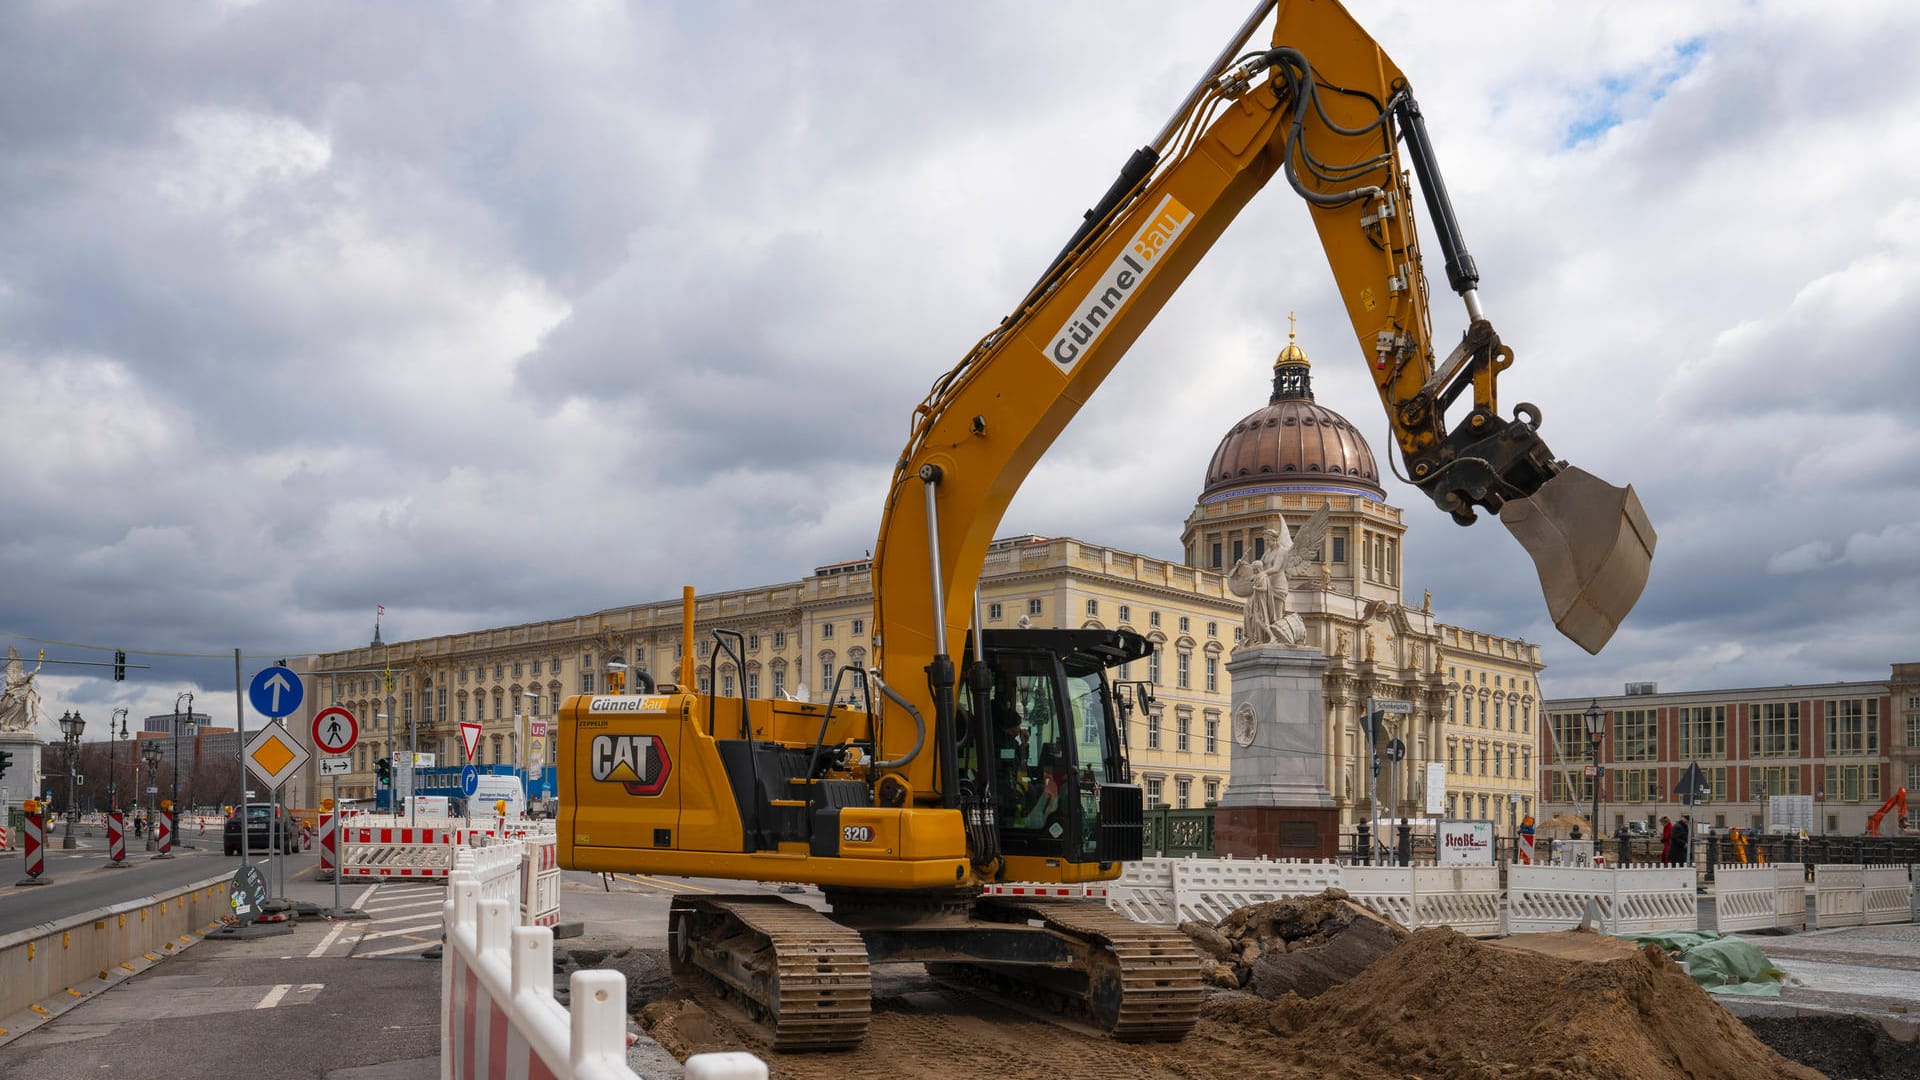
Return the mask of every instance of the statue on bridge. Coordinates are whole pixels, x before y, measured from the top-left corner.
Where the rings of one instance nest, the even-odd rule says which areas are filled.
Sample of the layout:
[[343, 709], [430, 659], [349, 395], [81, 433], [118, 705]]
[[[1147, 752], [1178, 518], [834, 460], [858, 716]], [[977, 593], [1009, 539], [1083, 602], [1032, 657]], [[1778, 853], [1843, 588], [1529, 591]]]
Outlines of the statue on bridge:
[[33, 684], [38, 673], [44, 665], [44, 652], [32, 672], [26, 670], [16, 647], [9, 646], [4, 693], [0, 695], [0, 732], [32, 732], [41, 718], [40, 697]]
[[1327, 528], [1330, 507], [1325, 502], [1295, 535], [1291, 535], [1283, 516], [1277, 529], [1264, 530], [1265, 549], [1257, 559], [1240, 558], [1226, 578], [1232, 594], [1245, 598], [1242, 647], [1272, 644], [1295, 648], [1306, 643], [1305, 623], [1299, 614], [1290, 611], [1291, 588], [1288, 577], [1302, 573], [1318, 553]]

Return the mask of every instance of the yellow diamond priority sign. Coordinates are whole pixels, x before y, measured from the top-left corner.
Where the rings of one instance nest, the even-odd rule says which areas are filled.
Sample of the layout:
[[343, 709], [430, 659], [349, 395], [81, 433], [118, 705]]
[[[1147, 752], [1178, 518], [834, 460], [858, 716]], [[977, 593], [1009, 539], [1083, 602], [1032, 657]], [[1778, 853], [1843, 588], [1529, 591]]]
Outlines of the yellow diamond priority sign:
[[270, 724], [248, 741], [244, 756], [247, 769], [270, 789], [276, 789], [301, 768], [311, 756], [285, 728], [277, 724]]

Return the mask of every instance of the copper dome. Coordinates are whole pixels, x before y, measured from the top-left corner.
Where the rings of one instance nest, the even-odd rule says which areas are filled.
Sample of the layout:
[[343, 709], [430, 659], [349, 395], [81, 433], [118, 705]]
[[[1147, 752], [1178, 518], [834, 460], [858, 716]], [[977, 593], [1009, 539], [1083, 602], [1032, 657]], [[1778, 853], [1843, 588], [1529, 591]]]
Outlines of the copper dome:
[[1363, 435], [1339, 413], [1313, 403], [1306, 355], [1291, 342], [1275, 364], [1274, 391], [1269, 404], [1242, 419], [1226, 433], [1209, 462], [1201, 498], [1236, 487], [1278, 482], [1318, 481], [1365, 488], [1384, 497], [1374, 457]]

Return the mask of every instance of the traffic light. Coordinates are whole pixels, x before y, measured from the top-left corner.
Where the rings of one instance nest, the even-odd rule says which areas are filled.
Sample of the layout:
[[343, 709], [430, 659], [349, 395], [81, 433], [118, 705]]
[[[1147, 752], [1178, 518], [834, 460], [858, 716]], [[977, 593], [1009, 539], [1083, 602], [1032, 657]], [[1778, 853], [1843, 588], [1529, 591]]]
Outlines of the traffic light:
[[124, 681], [126, 666], [126, 652], [122, 650], [116, 650], [114, 656], [114, 681]]
[[4, 750], [0, 750], [0, 777], [4, 777], [11, 765], [12, 753]]
[[389, 758], [383, 757], [375, 760], [375, 770], [379, 786], [388, 786], [391, 779], [391, 762]]

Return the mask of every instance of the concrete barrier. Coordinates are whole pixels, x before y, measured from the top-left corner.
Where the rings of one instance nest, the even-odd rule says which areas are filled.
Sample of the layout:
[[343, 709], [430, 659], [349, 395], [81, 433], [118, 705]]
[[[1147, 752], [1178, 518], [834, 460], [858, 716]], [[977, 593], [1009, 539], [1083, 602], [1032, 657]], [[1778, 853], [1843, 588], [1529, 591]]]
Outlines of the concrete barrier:
[[151, 896], [103, 907], [0, 936], [0, 1030], [0, 1039], [9, 1039], [40, 1024], [76, 1001], [141, 971], [191, 943], [231, 912], [226, 875]]

